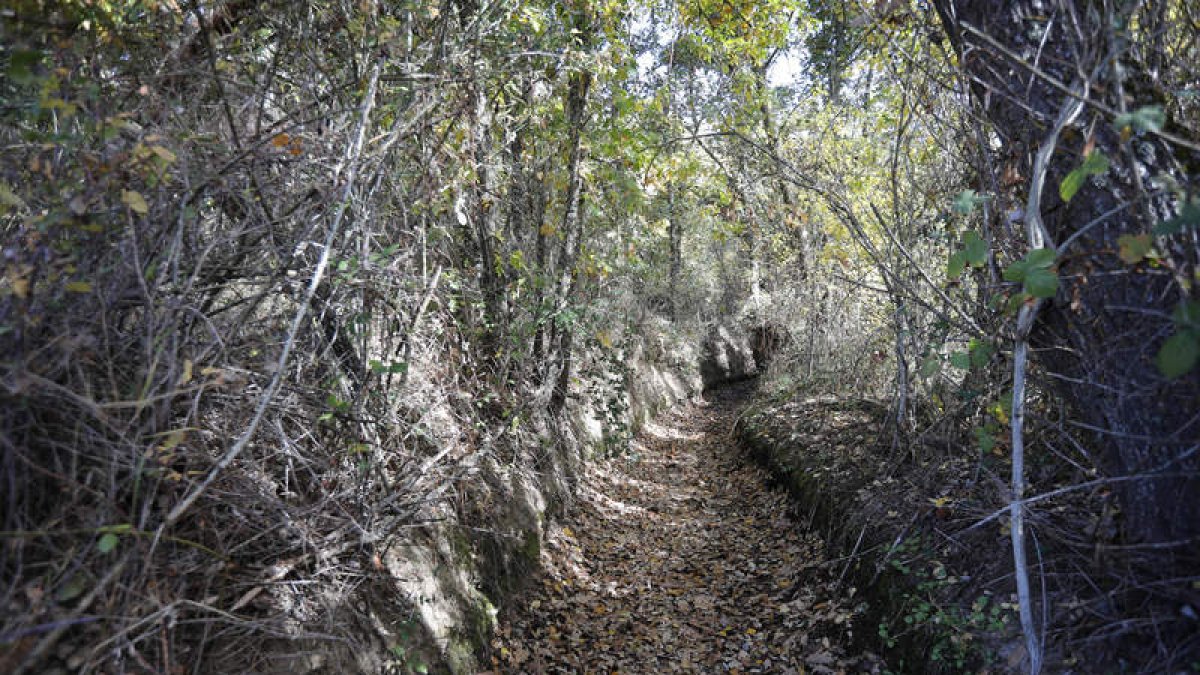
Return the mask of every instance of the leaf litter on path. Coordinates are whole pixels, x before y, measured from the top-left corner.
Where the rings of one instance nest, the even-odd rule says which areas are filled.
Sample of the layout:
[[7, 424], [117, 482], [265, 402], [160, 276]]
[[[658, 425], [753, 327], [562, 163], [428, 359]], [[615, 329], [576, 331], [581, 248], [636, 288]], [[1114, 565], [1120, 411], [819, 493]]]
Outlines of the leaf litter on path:
[[491, 644], [491, 668], [504, 673], [840, 673], [881, 672], [885, 666], [876, 655], [858, 653], [849, 646], [856, 630], [870, 630], [854, 624], [865, 607], [850, 589], [837, 589], [837, 570], [825, 564], [823, 543], [796, 520], [786, 494], [769, 487], [767, 474], [745, 458], [731, 435], [740, 401], [720, 394], [712, 402], [683, 406], [663, 415], [639, 435], [629, 456], [594, 462], [588, 469], [573, 510], [548, 532], [539, 570], [522, 595], [504, 612]]

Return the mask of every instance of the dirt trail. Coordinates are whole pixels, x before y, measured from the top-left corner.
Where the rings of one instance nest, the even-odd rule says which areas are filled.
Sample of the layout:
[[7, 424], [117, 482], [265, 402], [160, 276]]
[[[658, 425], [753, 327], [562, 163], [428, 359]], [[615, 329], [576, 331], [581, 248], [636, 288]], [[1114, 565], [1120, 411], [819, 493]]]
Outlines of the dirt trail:
[[711, 402], [681, 407], [661, 416], [635, 440], [630, 456], [592, 465], [572, 511], [550, 534], [542, 558], [543, 567], [515, 608], [503, 614], [493, 648], [493, 666], [497, 672], [558, 673], [762, 672], [779, 673], [874, 672], [883, 667], [874, 655], [846, 655], [857, 600], [835, 589], [839, 566], [824, 564], [823, 543], [798, 523], [783, 492], [767, 488], [767, 476], [737, 449], [731, 431], [746, 390], [731, 390], [710, 395]]

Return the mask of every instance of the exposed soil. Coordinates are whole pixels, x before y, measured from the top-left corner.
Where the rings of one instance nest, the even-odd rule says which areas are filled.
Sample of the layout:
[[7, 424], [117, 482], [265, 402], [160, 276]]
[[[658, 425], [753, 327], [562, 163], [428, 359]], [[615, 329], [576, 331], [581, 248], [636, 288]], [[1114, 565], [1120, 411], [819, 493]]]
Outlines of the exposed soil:
[[737, 448], [731, 430], [749, 391], [744, 387], [712, 393], [708, 402], [680, 407], [660, 417], [637, 437], [628, 456], [592, 463], [573, 509], [548, 535], [541, 568], [521, 598], [503, 614], [492, 648], [492, 667], [499, 672], [553, 673], [564, 672], [644, 673], [655, 672], [801, 673], [880, 672], [884, 666], [876, 655], [850, 653], [855, 618], [863, 609], [849, 588], [838, 588], [839, 566], [826, 564], [824, 543], [799, 523], [785, 493], [768, 486], [768, 476]]

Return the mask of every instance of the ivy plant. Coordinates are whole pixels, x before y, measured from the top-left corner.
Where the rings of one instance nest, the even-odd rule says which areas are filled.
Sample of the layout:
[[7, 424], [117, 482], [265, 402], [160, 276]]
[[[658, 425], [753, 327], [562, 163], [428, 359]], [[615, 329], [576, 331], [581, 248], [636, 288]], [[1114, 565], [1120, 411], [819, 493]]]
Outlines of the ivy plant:
[[1161, 373], [1171, 380], [1186, 374], [1192, 370], [1200, 359], [1200, 302], [1189, 300], [1181, 303], [1173, 314], [1175, 333], [1164, 342], [1157, 353], [1156, 364]]

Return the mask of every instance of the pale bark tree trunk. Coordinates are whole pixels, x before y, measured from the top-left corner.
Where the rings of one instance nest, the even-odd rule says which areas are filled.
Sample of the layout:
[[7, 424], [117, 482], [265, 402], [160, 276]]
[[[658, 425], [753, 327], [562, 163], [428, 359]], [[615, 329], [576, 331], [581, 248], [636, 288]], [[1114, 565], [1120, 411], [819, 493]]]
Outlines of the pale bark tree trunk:
[[682, 267], [682, 223], [676, 207], [676, 188], [673, 182], [668, 184], [668, 217], [669, 255], [668, 312], [671, 319], [678, 319], [678, 300], [679, 284]]

